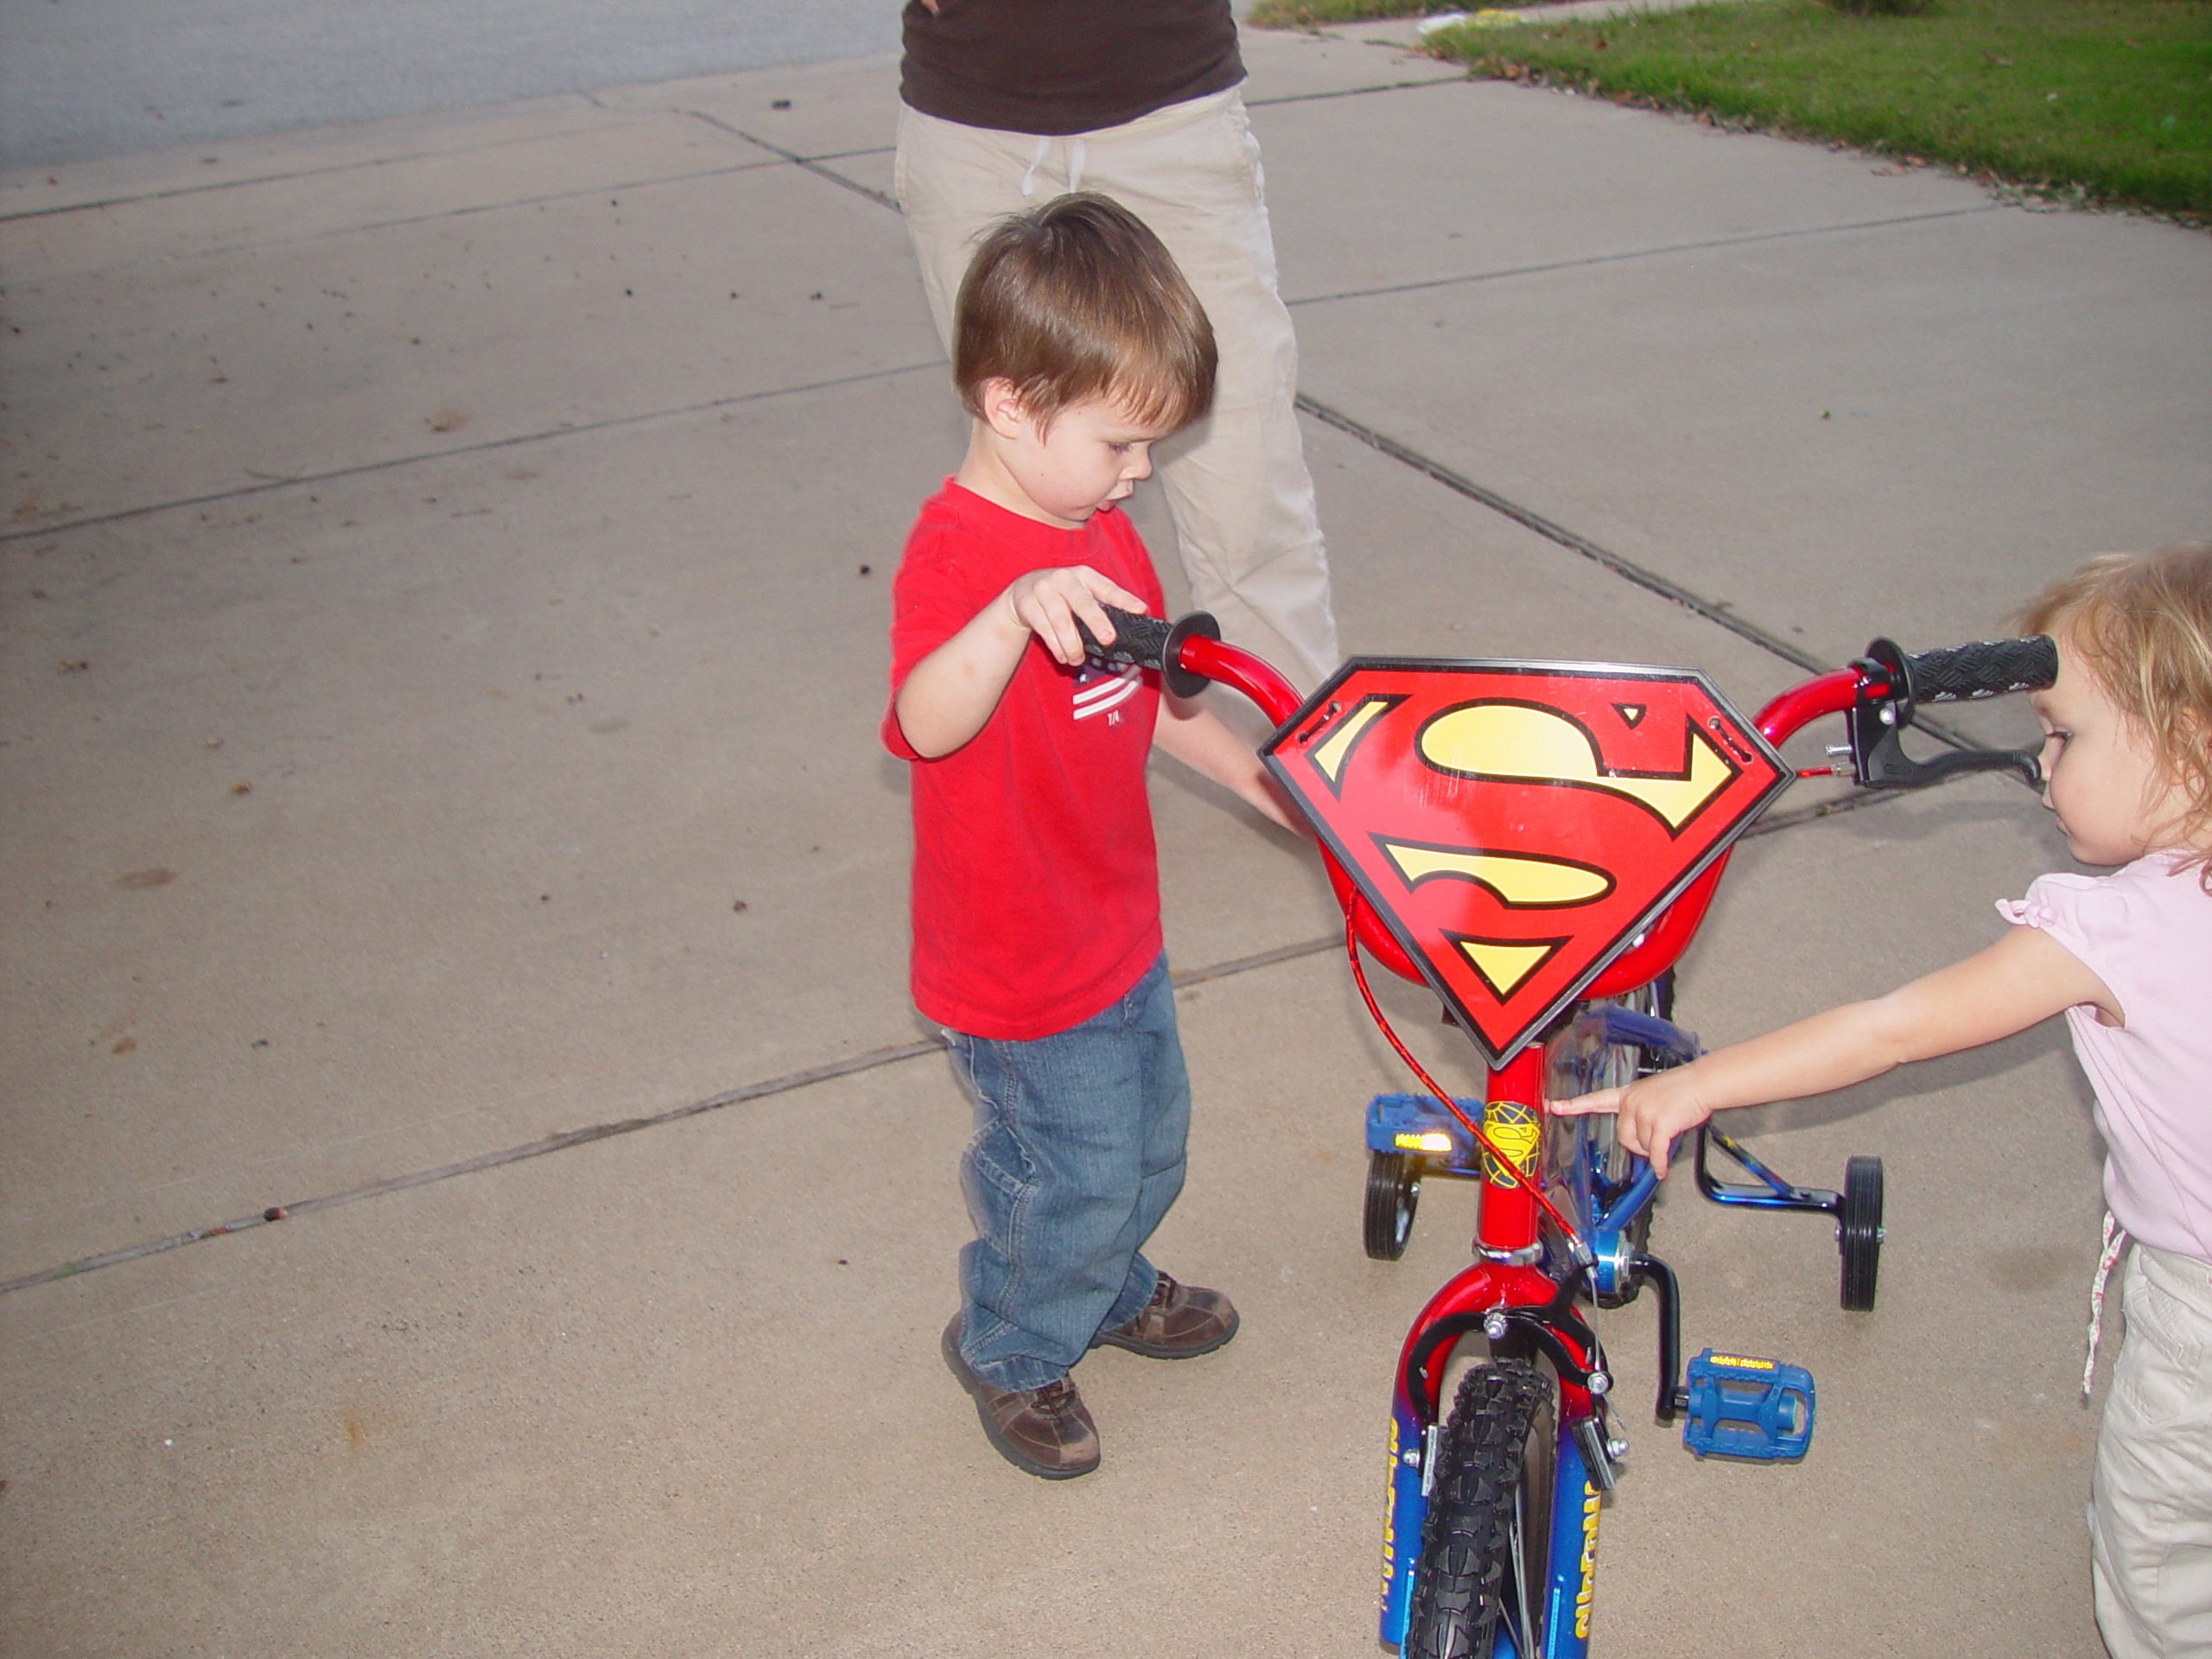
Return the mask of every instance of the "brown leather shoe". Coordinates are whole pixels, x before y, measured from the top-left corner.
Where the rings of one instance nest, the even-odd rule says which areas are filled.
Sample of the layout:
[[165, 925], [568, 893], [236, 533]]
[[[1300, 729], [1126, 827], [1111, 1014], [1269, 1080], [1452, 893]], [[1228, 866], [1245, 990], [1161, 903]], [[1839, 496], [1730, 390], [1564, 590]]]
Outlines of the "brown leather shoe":
[[1122, 1326], [1099, 1334], [1091, 1345], [1113, 1345], [1149, 1357], [1169, 1359], [1187, 1358], [1211, 1351], [1228, 1343], [1239, 1328], [1239, 1317], [1228, 1298], [1217, 1291], [1180, 1284], [1161, 1272], [1151, 1300], [1137, 1316]]
[[1071, 1376], [1065, 1376], [1037, 1389], [998, 1391], [971, 1370], [958, 1352], [962, 1316], [957, 1313], [943, 1334], [942, 1349], [947, 1365], [975, 1400], [983, 1431], [995, 1448], [1011, 1463], [1027, 1472], [1050, 1480], [1079, 1477], [1096, 1468], [1102, 1458], [1096, 1428]]

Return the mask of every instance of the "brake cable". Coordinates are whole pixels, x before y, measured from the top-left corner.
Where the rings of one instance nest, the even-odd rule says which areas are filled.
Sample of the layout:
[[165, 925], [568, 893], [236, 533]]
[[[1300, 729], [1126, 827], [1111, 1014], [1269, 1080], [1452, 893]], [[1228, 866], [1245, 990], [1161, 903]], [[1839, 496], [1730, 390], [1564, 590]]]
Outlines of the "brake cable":
[[1394, 1051], [1428, 1091], [1472, 1136], [1484, 1152], [1492, 1168], [1502, 1168], [1512, 1177], [1513, 1182], [1526, 1190], [1559, 1230], [1576, 1262], [1593, 1260], [1588, 1247], [1560, 1211], [1543, 1192], [1541, 1184], [1522, 1169], [1518, 1162], [1501, 1151], [1476, 1121], [1428, 1073], [1398, 1036], [1372, 993], [1359, 957], [1357, 928], [1349, 908], [1346, 912], [1345, 945], [1351, 970], [1370, 1017]]

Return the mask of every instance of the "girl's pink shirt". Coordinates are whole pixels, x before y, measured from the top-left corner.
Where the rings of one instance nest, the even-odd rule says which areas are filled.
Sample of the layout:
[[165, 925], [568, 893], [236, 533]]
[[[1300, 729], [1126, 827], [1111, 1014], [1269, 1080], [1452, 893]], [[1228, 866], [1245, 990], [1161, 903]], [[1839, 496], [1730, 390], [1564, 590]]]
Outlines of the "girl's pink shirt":
[[2042, 930], [2096, 974], [2115, 997], [2126, 1020], [2122, 1027], [2104, 1026], [2094, 1004], [2067, 1010], [2076, 1054], [2095, 1091], [2097, 1124], [2107, 1150], [2104, 1185], [2107, 1205], [2118, 1222], [2142, 1243], [2212, 1262], [2212, 903], [2195, 869], [2178, 871], [2177, 854], [2150, 855], [2104, 878], [2056, 872], [2036, 880], [2024, 899], [1998, 902], [2005, 920]]

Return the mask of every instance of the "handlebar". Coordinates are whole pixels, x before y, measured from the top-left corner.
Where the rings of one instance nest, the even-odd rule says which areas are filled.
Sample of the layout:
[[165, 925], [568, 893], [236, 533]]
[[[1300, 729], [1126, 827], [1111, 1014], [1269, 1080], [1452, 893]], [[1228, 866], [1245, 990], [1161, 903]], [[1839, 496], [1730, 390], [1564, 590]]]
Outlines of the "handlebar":
[[2042, 783], [2037, 750], [1961, 750], [1916, 762], [1905, 754], [1899, 741], [1918, 703], [1972, 700], [2049, 687], [2059, 671], [2055, 642], [2046, 635], [1981, 642], [1906, 656], [1892, 640], [1878, 638], [1869, 645], [1866, 656], [1851, 665], [1856, 675], [1848, 721], [1855, 780], [1864, 787], [1918, 787], [1960, 772], [1980, 770], [2013, 770], [2033, 788]]
[[[2058, 665], [2055, 642], [2046, 635], [1980, 642], [1915, 654], [1903, 658], [1906, 695], [1915, 702], [1945, 702], [1982, 699], [1996, 696], [2047, 688], [2056, 681]], [[1878, 641], [1870, 649], [1870, 653], [1887, 641]]]
[[1075, 620], [1088, 654], [1109, 667], [1133, 666], [1160, 671], [1168, 691], [1185, 699], [1197, 696], [1209, 682], [1210, 676], [1182, 663], [1183, 642], [1193, 637], [1218, 641], [1219, 626], [1209, 613], [1193, 612], [1173, 622], [1110, 607], [1102, 607], [1115, 632], [1112, 643], [1102, 645], [1079, 618]]
[[[1222, 681], [1246, 695], [1278, 726], [1291, 719], [1303, 701], [1294, 687], [1262, 658], [1220, 640], [1218, 626], [1209, 613], [1194, 611], [1171, 625], [1155, 618], [1103, 607], [1116, 635], [1112, 643], [1102, 646], [1078, 618], [1076, 624], [1091, 658], [1108, 666], [1134, 666], [1161, 671], [1166, 687], [1178, 696], [1192, 697], [1211, 681]], [[1326, 846], [1316, 842], [1333, 892], [1359, 944], [1392, 972], [1418, 983], [1422, 974]]]
[[[2056, 644], [2045, 635], [1930, 650], [1909, 656], [1888, 639], [1876, 639], [1853, 664], [1793, 686], [1764, 707], [1754, 723], [1777, 746], [1819, 717], [1847, 714], [1854, 779], [1863, 787], [1919, 787], [1968, 770], [2012, 770], [2035, 788], [2042, 784], [2037, 750], [1960, 749], [1920, 762], [1907, 757], [1898, 740], [1918, 703], [1975, 700], [2050, 686], [2057, 676]], [[1295, 689], [1264, 661], [1221, 640], [1214, 618], [1200, 611], [1171, 622], [1108, 607], [1116, 639], [1103, 648], [1077, 620], [1087, 648], [1103, 664], [1155, 670], [1177, 696], [1192, 697], [1211, 680], [1221, 680], [1248, 696], [1280, 727], [1303, 706]], [[1583, 996], [1603, 998], [1639, 987], [1673, 963], [1695, 931], [1729, 859], [1724, 853], [1681, 892], [1637, 944], [1617, 958], [1583, 990]], [[1396, 974], [1418, 981], [1420, 971], [1325, 846], [1320, 849], [1329, 878], [1360, 945]]]

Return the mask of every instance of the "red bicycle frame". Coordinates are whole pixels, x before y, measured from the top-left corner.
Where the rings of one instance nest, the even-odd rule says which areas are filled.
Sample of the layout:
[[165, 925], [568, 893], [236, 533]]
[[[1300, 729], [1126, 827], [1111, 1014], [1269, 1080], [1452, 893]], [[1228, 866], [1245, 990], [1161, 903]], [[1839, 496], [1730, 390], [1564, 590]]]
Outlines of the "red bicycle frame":
[[[1516, 1179], [1495, 1159], [1491, 1177], [1482, 1184], [1475, 1243], [1479, 1258], [1439, 1290], [1414, 1320], [1402, 1352], [1399, 1373], [1402, 1391], [1413, 1382], [1408, 1370], [1433, 1327], [1498, 1307], [1542, 1305], [1554, 1300], [1558, 1286], [1539, 1268], [1541, 1209], [1534, 1184]], [[1729, 859], [1725, 851], [1690, 884], [1630, 948], [1599, 973], [1580, 995], [1590, 1001], [1620, 995], [1649, 983], [1675, 964], [1701, 923]], [[1238, 647], [1194, 634], [1179, 644], [1181, 666], [1243, 692], [1280, 726], [1297, 714], [1302, 702], [1294, 688], [1268, 664]], [[1821, 674], [1781, 694], [1762, 709], [1754, 723], [1777, 747], [1815, 720], [1850, 709], [1859, 696], [1864, 675], [1855, 668]], [[1541, 1123], [1545, 1109], [1543, 1049], [1532, 1044], [1484, 1077], [1485, 1121], [1518, 1112]], [[1331, 884], [1347, 917], [1351, 938], [1383, 965], [1409, 980], [1422, 978], [1409, 957], [1381, 923], [1340, 864], [1323, 848], [1322, 855]], [[1440, 1408], [1441, 1368], [1421, 1379], [1426, 1395], [1418, 1419], [1433, 1422]], [[1587, 1393], [1568, 1382], [1563, 1388], [1561, 1408], [1569, 1420], [1590, 1412]], [[1595, 1356], [1581, 1352], [1576, 1359], [1586, 1367]]]

